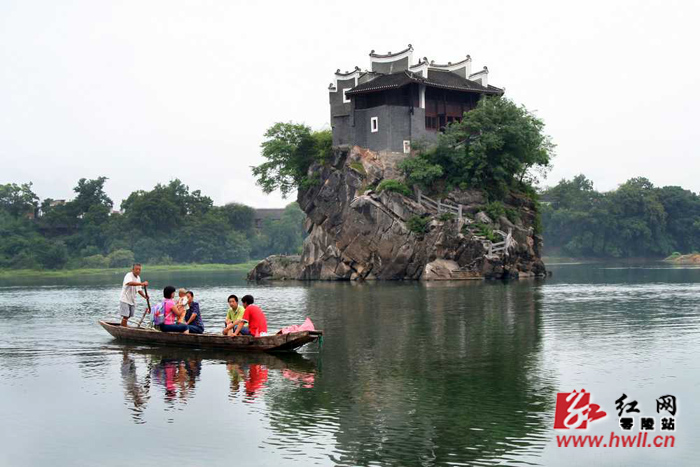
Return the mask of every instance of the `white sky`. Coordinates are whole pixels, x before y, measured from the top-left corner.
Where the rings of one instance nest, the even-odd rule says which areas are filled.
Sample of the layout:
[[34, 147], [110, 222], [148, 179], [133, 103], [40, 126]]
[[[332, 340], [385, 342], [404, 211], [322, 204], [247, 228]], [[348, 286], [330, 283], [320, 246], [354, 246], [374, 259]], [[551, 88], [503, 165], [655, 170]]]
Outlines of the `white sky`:
[[474, 71], [488, 64], [490, 84], [506, 87], [506, 95], [539, 114], [559, 149], [548, 184], [584, 172], [600, 190], [609, 190], [632, 176], [646, 176], [658, 185], [678, 185], [700, 192], [700, 156], [696, 127], [700, 119], [699, 2], [686, 1], [572, 2], [494, 1], [356, 1], [343, 3], [290, 1], [71, 1], [1, 0], [0, 5], [0, 183], [33, 181], [39, 197], [70, 198], [77, 179], [109, 176], [107, 191], [117, 204], [130, 193], [177, 177], [220, 203], [235, 201], [258, 207], [278, 207], [289, 203], [276, 194], [267, 196], [254, 184], [249, 167], [260, 163], [259, 146], [265, 129], [276, 121], [301, 121], [317, 129], [330, 125], [327, 88], [337, 68], [369, 67], [368, 52], [398, 51], [413, 43], [416, 58], [424, 56], [441, 64], [472, 55]]

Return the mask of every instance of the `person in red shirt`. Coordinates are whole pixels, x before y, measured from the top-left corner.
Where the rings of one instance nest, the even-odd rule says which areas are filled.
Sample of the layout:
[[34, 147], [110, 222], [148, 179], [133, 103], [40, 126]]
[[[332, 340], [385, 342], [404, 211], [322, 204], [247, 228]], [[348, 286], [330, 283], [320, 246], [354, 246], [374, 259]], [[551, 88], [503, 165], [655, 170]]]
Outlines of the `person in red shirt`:
[[[254, 298], [250, 295], [246, 295], [240, 299], [245, 311], [242, 319], [232, 323], [233, 325], [236, 330], [232, 335], [232, 337], [239, 335], [243, 330], [243, 334], [248, 334], [243, 326], [244, 323], [248, 323], [249, 334], [259, 338], [262, 335], [267, 335], [267, 324], [265, 315], [258, 305], [254, 305]], [[239, 325], [236, 329], [235, 327], [237, 324]]]

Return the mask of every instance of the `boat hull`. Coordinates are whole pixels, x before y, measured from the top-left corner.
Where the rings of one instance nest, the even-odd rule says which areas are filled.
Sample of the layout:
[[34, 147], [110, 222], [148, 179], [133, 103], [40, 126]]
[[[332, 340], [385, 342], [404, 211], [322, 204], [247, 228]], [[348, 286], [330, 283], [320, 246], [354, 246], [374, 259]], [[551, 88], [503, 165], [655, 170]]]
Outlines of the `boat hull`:
[[151, 329], [130, 327], [123, 327], [118, 323], [99, 321], [100, 325], [112, 336], [118, 340], [153, 344], [219, 349], [240, 352], [292, 352], [306, 344], [316, 341], [322, 336], [322, 331], [308, 331], [298, 332], [281, 335], [277, 334], [263, 337], [243, 336], [230, 337], [217, 334], [188, 334], [163, 332]]

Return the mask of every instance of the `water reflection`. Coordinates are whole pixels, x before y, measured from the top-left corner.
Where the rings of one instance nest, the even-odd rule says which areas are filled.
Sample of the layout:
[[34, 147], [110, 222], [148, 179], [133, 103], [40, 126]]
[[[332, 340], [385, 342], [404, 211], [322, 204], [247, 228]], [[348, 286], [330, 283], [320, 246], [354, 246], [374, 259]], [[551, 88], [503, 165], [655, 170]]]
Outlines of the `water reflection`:
[[141, 378], [137, 375], [137, 367], [135, 359], [127, 350], [122, 350], [122, 360], [120, 369], [125, 398], [125, 404], [130, 409], [132, 417], [135, 423], [140, 424], [145, 423], [143, 419], [143, 413], [145, 406], [149, 399], [150, 379], [150, 372], [145, 377]]
[[[256, 411], [263, 411], [273, 433], [264, 444], [291, 457], [331, 461], [343, 465], [400, 464], [451, 464], [455, 459], [472, 464], [511, 459], [536, 459], [536, 453], [547, 443], [551, 430], [544, 414], [551, 412], [556, 384], [542, 367], [541, 318], [542, 293], [539, 285], [494, 283], [477, 287], [456, 287], [452, 284], [402, 287], [335, 287], [336, 300], [348, 300], [351, 312], [334, 315], [331, 327], [340, 331], [327, 340], [323, 352], [313, 361], [301, 355], [226, 354], [171, 348], [154, 349], [123, 346], [121, 372], [125, 398], [135, 423], [145, 423], [144, 411], [153, 397], [163, 401], [163, 411], [182, 410], [196, 395], [198, 385], [227, 382], [227, 399], [235, 404], [254, 405]], [[310, 302], [322, 306], [324, 287], [310, 288]], [[333, 364], [318, 372], [325, 355], [333, 355]], [[223, 380], [214, 373], [227, 375]]]
[[[352, 305], [352, 313], [335, 317], [342, 322], [343, 334], [327, 339], [324, 352], [334, 356], [334, 362], [313, 382], [314, 391], [303, 392], [303, 386], [280, 393], [271, 391], [268, 397], [271, 424], [278, 434], [267, 443], [285, 451], [300, 443], [310, 445], [317, 439], [319, 449], [328, 444], [327, 434], [333, 434], [335, 442], [332, 452], [325, 451], [332, 461], [340, 465], [419, 464], [487, 463], [516, 457], [536, 459], [536, 452], [544, 447], [549, 438], [549, 426], [543, 414], [550, 410], [556, 385], [541, 367], [541, 290], [531, 283], [506, 285], [499, 283], [476, 287], [432, 284], [428, 286], [374, 287], [335, 290]], [[314, 294], [324, 290], [313, 288], [309, 302], [323, 304]]]
[[[592, 386], [598, 399], [615, 401], [623, 384], [641, 401], [668, 391], [691, 402], [700, 372], [695, 354], [700, 347], [700, 316], [696, 302], [700, 288], [700, 270], [612, 269], [573, 266], [557, 270], [547, 281], [408, 284], [404, 283], [255, 285], [239, 283], [234, 288], [249, 290], [263, 304], [272, 329], [303, 321], [307, 315], [326, 333], [322, 353], [290, 356], [225, 354], [185, 349], [121, 345], [110, 339], [96, 323], [103, 311], [87, 304], [106, 303], [118, 296], [118, 286], [0, 287], [3, 306], [0, 310], [0, 378], [3, 448], [0, 465], [75, 464], [75, 451], [80, 448], [80, 463], [87, 465], [169, 462], [221, 465], [231, 462], [231, 439], [242, 439], [239, 458], [245, 464], [430, 465], [529, 464], [566, 465], [572, 452], [553, 447], [552, 421], [556, 391]], [[212, 324], [232, 287], [229, 277], [172, 281], [193, 285]], [[658, 465], [671, 462], [692, 465], [698, 448], [681, 438], [674, 452], [625, 452], [629, 464]], [[183, 443], [175, 450], [164, 450], [159, 443], [143, 443], [152, 432], [196, 433], [195, 443]], [[684, 405], [690, 437], [698, 414], [697, 403]], [[599, 454], [579, 450], [576, 458], [581, 464], [599, 461]], [[103, 442], [118, 431], [122, 444]], [[138, 444], [140, 452], [122, 449]], [[55, 307], [55, 296], [61, 296], [61, 307]]]
[[230, 401], [241, 400], [245, 403], [255, 403], [262, 397], [269, 384], [270, 373], [274, 373], [295, 386], [312, 388], [316, 375], [315, 365], [312, 361], [297, 354], [278, 356], [266, 354], [236, 354], [213, 352], [194, 351], [189, 349], [167, 348], [144, 348], [121, 345], [120, 373], [126, 405], [130, 411], [134, 422], [138, 424], [146, 423], [144, 413], [151, 397], [162, 398], [165, 410], [181, 409], [196, 396], [196, 389], [202, 376], [202, 369], [204, 361], [215, 368], [225, 368], [230, 381], [229, 396]]

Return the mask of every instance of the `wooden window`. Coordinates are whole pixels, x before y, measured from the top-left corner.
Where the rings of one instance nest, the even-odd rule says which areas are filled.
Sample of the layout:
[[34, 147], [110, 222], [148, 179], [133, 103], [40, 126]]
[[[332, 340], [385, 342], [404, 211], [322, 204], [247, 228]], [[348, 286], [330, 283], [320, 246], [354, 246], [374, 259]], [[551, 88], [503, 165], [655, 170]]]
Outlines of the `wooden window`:
[[425, 126], [427, 130], [436, 130], [437, 128], [437, 117], [433, 116], [426, 116], [425, 119]]
[[378, 117], [371, 117], [371, 132], [373, 133], [378, 132]]

